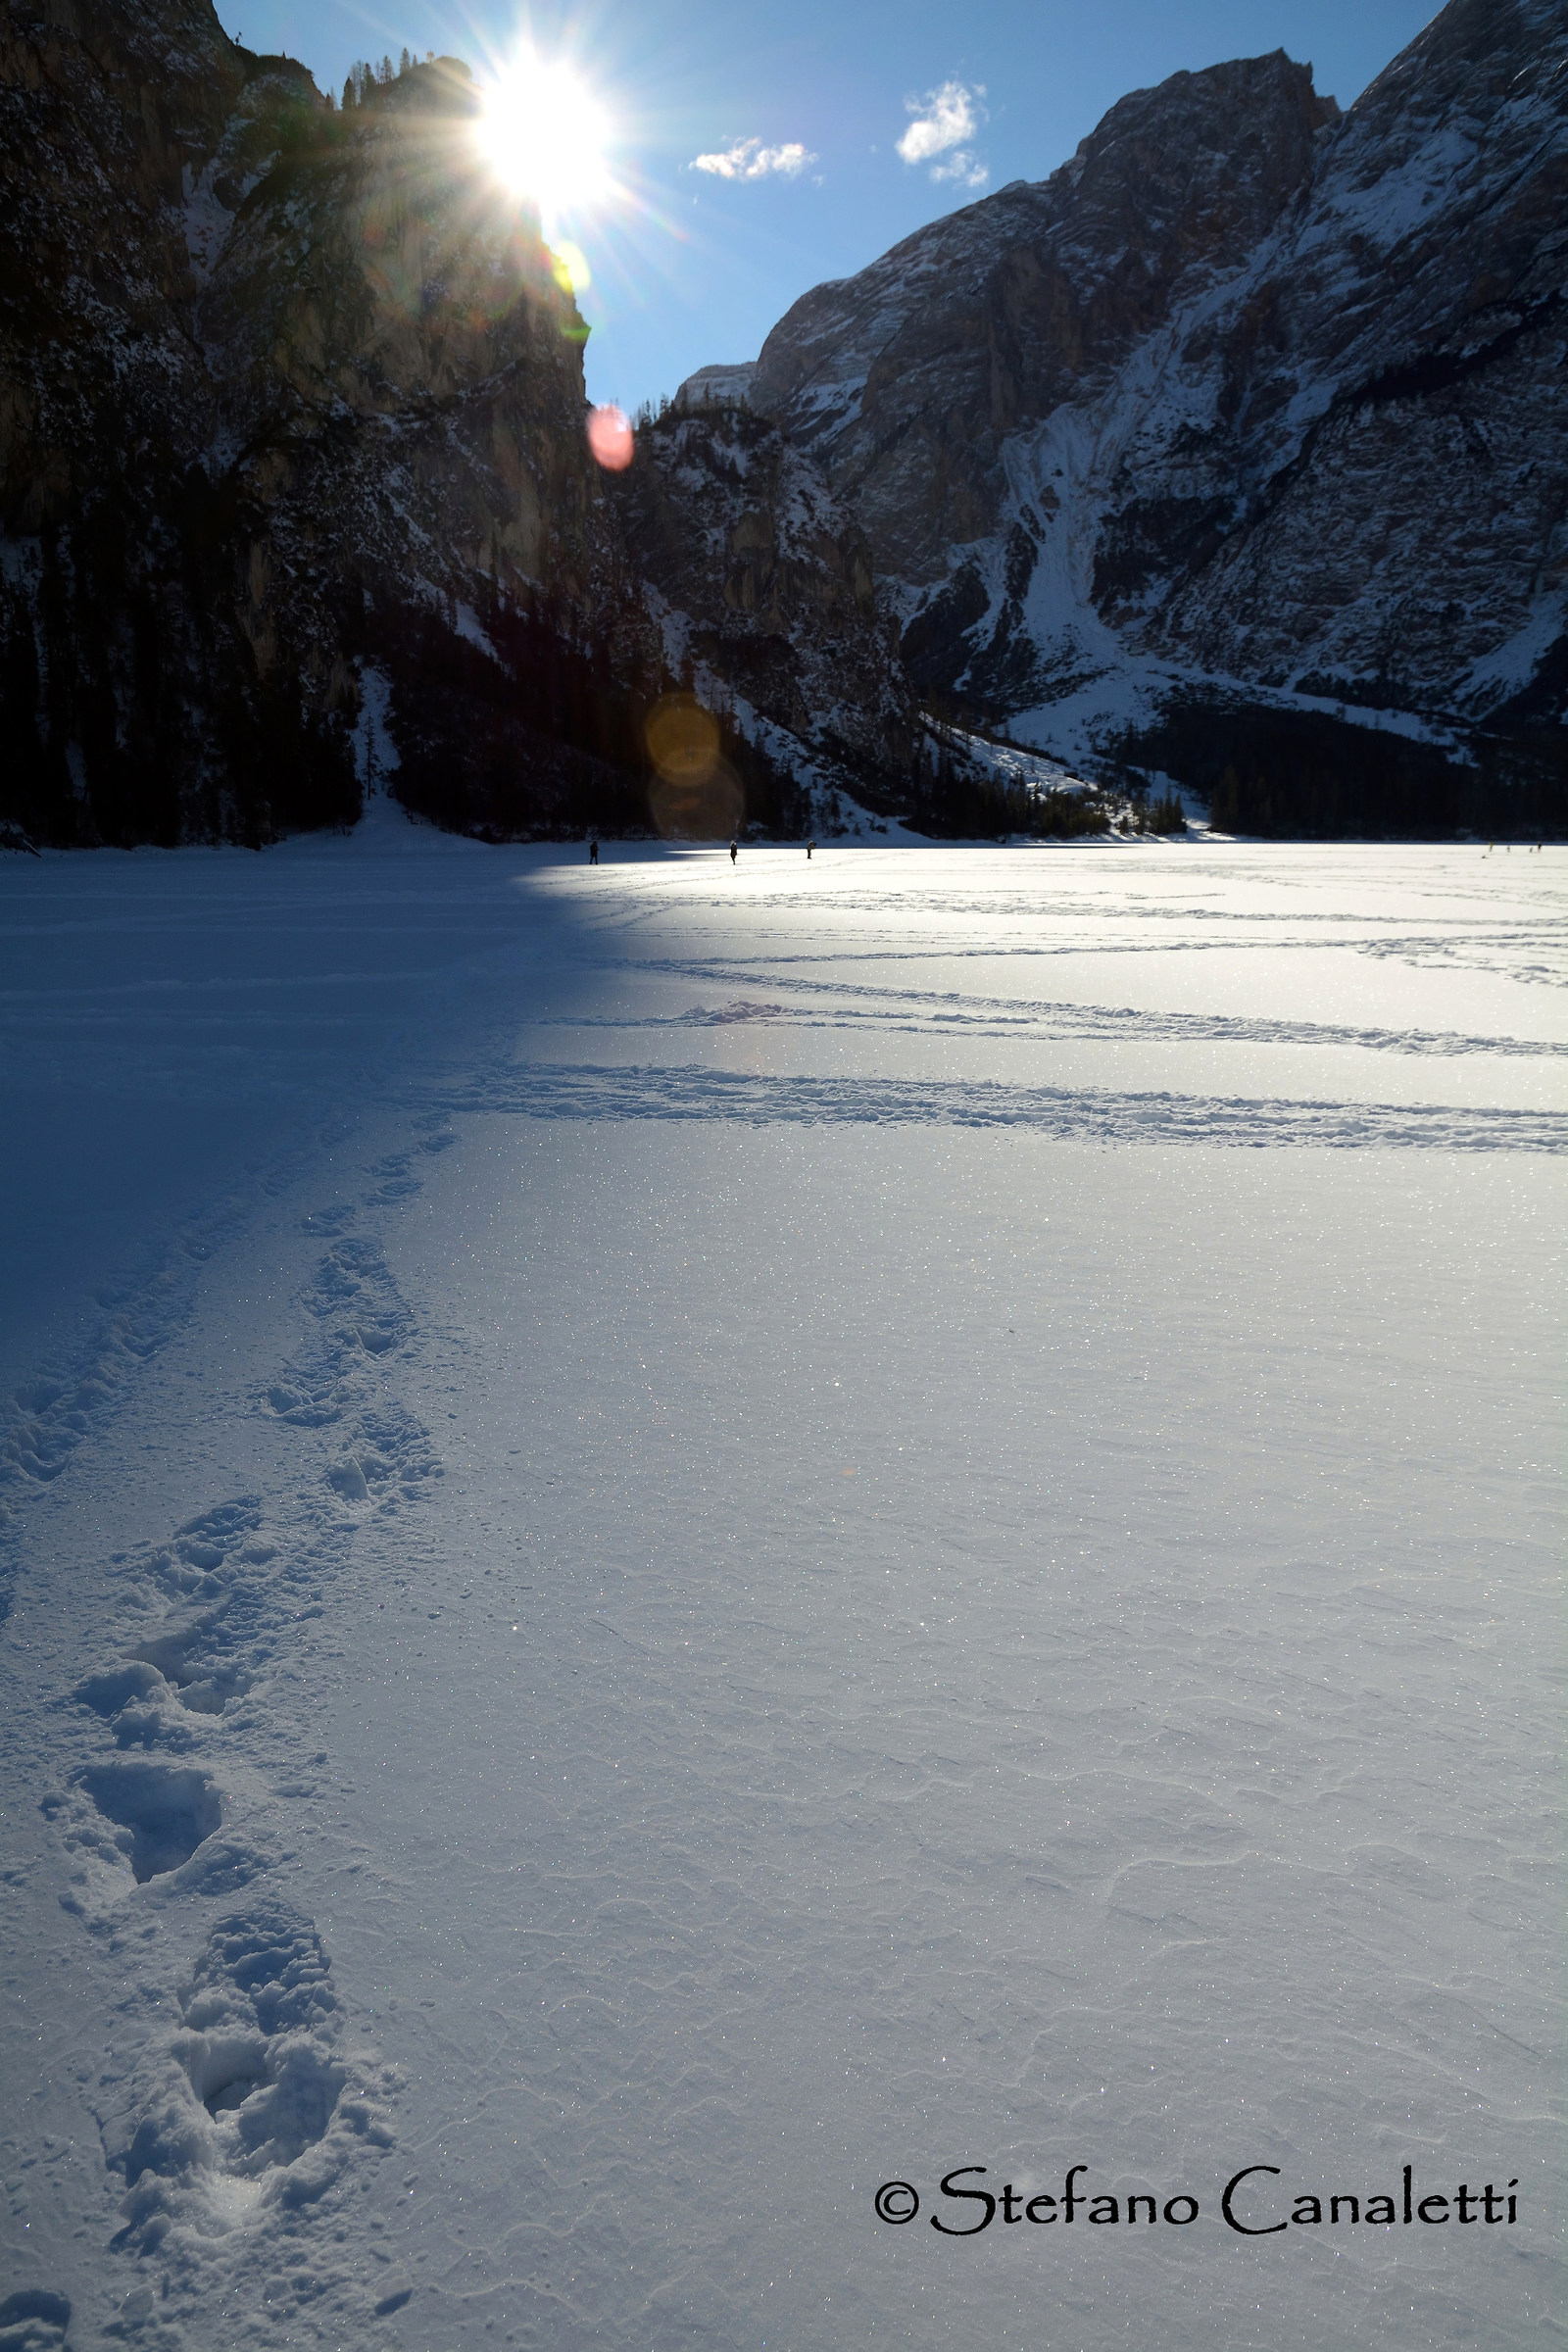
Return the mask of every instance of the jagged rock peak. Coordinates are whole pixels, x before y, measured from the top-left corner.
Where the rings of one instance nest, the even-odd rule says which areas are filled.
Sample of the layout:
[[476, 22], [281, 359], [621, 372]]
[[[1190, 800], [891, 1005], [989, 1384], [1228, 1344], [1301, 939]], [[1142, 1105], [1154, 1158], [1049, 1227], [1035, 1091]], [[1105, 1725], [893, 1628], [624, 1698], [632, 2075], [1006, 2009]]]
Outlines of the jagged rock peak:
[[[1175, 760], [1223, 737], [1216, 710], [1250, 712], [1236, 757], [1320, 779], [1270, 804], [1347, 812], [1334, 774], [1370, 776], [1362, 822], [1391, 762], [1373, 713], [1457, 772], [1469, 763], [1540, 808], [1562, 788], [1561, 722], [1568, 686], [1568, 380], [1561, 364], [1568, 252], [1568, 0], [1453, 0], [1344, 116], [1282, 52], [1175, 77], [1120, 101], [1051, 180], [1007, 188], [922, 230], [859, 273], [804, 297], [765, 341], [751, 398], [817, 455], [867, 538], [921, 684], [991, 718], [1031, 716], [1032, 739], [1072, 762], [1123, 759], [1135, 734]], [[1177, 704], [1207, 715], [1160, 735]], [[1316, 729], [1311, 757], [1294, 751], [1292, 728]]]
[[1343, 119], [1336, 100], [1316, 93], [1310, 64], [1298, 64], [1282, 48], [1258, 58], [1226, 62], [1198, 72], [1179, 72], [1153, 87], [1133, 91], [1116, 103], [1046, 187], [1057, 192], [1057, 217], [1090, 245], [1117, 229], [1147, 239], [1152, 230], [1197, 237], [1221, 249], [1256, 238], [1311, 174], [1316, 134]]
[[1317, 136], [1341, 120], [1336, 104], [1314, 92], [1309, 70], [1279, 52], [1173, 76], [1119, 101], [1067, 163], [1043, 183], [1016, 183], [915, 233], [857, 276], [818, 287], [796, 304], [764, 342], [750, 399], [825, 456], [838, 484], [858, 500], [881, 568], [906, 581], [935, 581], [947, 570], [949, 549], [989, 529], [1004, 494], [999, 449], [1004, 436], [1048, 414], [1088, 375], [1108, 369], [1200, 285], [1235, 268], [1310, 182]]
[[[1169, 288], [1173, 265], [1250, 244], [1310, 176], [1316, 133], [1342, 120], [1337, 103], [1314, 92], [1310, 69], [1279, 52], [1178, 74], [1118, 101], [1066, 163], [1042, 182], [1017, 181], [916, 231], [854, 277], [826, 282], [800, 299], [768, 336], [758, 366], [753, 402], [779, 411], [806, 386], [811, 354], [830, 336], [852, 368], [895, 332], [904, 311], [934, 283], [951, 283], [956, 269], [964, 288], [977, 287], [1013, 245], [1044, 240], [1076, 262], [1080, 300], [1104, 275], [1125, 270]], [[863, 337], [847, 330], [843, 311], [850, 302], [865, 316]]]

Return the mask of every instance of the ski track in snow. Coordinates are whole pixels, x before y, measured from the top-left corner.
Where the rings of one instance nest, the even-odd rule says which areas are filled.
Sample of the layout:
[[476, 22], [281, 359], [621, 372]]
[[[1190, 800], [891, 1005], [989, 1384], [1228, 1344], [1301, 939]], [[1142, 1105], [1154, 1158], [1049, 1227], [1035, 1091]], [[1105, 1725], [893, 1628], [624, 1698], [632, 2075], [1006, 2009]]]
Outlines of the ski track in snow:
[[[752, 897], [713, 891], [705, 859], [580, 871], [397, 837], [400, 871], [472, 900], [474, 987], [444, 1001], [442, 1042], [143, 1246], [72, 1360], [17, 1389], [0, 1451], [0, 1564], [20, 1594], [1, 1727], [0, 1895], [50, 1926], [11, 1980], [41, 2030], [12, 2057], [0, 2352], [133, 2347], [675, 2343], [1036, 2342], [1043, 2294], [1085, 2344], [1242, 2342], [1268, 2294], [1270, 2344], [1453, 2343], [1534, 2344], [1547, 2288], [1516, 2261], [1506, 2291], [1364, 2256], [1260, 2286], [1179, 2247], [1074, 2272], [943, 2275], [860, 2214], [882, 2174], [1083, 2151], [1106, 2181], [1185, 2180], [1200, 2158], [1329, 2164], [1361, 2183], [1412, 2149], [1429, 2170], [1517, 2162], [1540, 2213], [1545, 1817], [1539, 1699], [1512, 1697], [1540, 1469], [1488, 1465], [1499, 1534], [1423, 1524], [1470, 1578], [1410, 1608], [1415, 1486], [1342, 1508], [1325, 1479], [1375, 1490], [1375, 1322], [1339, 1332], [1343, 1396], [1300, 1359], [1302, 1253], [1251, 1330], [1245, 1298], [1120, 1299], [1101, 1263], [1120, 1220], [1150, 1239], [1086, 1144], [1250, 1150], [1265, 1186], [1312, 1151], [1363, 1153], [1385, 1205], [1405, 1168], [1530, 1167], [1568, 1145], [1568, 1110], [852, 1072], [542, 1059], [551, 1033], [746, 1042], [754, 1030], [957, 1044], [1012, 1038], [1390, 1055], [1554, 1064], [1566, 1044], [1456, 1021], [1467, 973], [1532, 1006], [1556, 970], [1552, 915], [1482, 921], [1356, 916], [1288, 906], [1302, 861], [1281, 852], [1272, 913], [1193, 903], [1090, 908], [1042, 862], [1033, 896], [983, 854], [828, 863], [835, 893], [808, 902], [783, 857]], [[1176, 956], [1244, 944], [1394, 958], [1433, 991], [1431, 1026], [1121, 1003], [1144, 921], [1180, 927]], [[1028, 1286], [993, 1274], [996, 1234], [1044, 1178], [1056, 1223], [1084, 1238], [1045, 1282], [1051, 1371], [984, 1482], [966, 1465], [1017, 1398]], [[743, 1234], [705, 1305], [687, 1250], [719, 1257], [771, 1152], [813, 1152], [865, 1268], [833, 1248], [797, 1295], [815, 1160], [790, 1160], [775, 1259]], [[1087, 952], [1111, 956], [1102, 1004], [908, 988], [906, 966]], [[917, 1243], [883, 1228], [933, 1129], [961, 1137], [982, 1245], [936, 1213]], [[1381, 1305], [1423, 1398], [1461, 1394], [1422, 1294], [1378, 1262]], [[1245, 1478], [1285, 1442], [1278, 1528], [1224, 1557]], [[782, 1437], [737, 1386], [722, 1319], [780, 1356]], [[502, 1773], [463, 1748], [466, 1708], [522, 1674]], [[1181, 1381], [1192, 1371], [1233, 1436], [1196, 1470], [1223, 1498], [1204, 1532]], [[172, 1494], [230, 1455], [245, 1471], [145, 1528], [162, 1448]], [[410, 1955], [450, 1898], [447, 1959], [410, 2019]], [[1259, 1956], [1294, 1936], [1305, 1958], [1281, 2024]], [[150, 1047], [171, 1099], [208, 1084], [162, 1030]], [[335, 921], [350, 843], [301, 869]], [[285, 1288], [264, 1318], [235, 1286], [248, 1249]], [[466, 1413], [457, 1494], [432, 1425], [449, 1396]], [[338, 1690], [360, 1676], [377, 1702], [357, 1749]], [[1338, 1986], [1366, 1965], [1385, 1998], [1342, 2021]], [[1038, 1454], [1060, 1490], [1046, 1518], [1020, 1500]], [[1297, 1403], [1272, 1440], [1257, 1417], [1270, 1385]], [[1105, 1415], [1149, 1395], [1153, 1420], [1115, 1435]], [[817, 1492], [807, 1514], [781, 1481], [805, 1459]], [[1020, 1565], [1050, 1547], [1044, 1616]], [[1149, 2079], [1186, 2076], [1187, 2126]], [[86, 1032], [76, 1075], [101, 1085], [101, 1038]], [[950, 1242], [968, 1267], [948, 1298], [936, 1265]], [[1018, 943], [1048, 912], [1075, 941]], [[1210, 1161], [1208, 1221], [1235, 1177]], [[918, 1487], [949, 1443], [966, 1466]], [[1484, 1238], [1511, 1284], [1506, 1227]]]
[[[737, 999], [719, 1007], [694, 1007], [675, 1015], [631, 1017], [577, 1016], [570, 1027], [643, 1029], [772, 1023], [828, 1026], [864, 1021], [883, 1028], [906, 1027], [913, 1034], [935, 1024], [958, 1024], [974, 1035], [1051, 1039], [1119, 1039], [1349, 1047], [1360, 1050], [1444, 1056], [1479, 1054], [1530, 1057], [1568, 1056], [1568, 1043], [1446, 1031], [1356, 1029], [1320, 1022], [1276, 1020], [997, 998], [952, 992], [898, 992], [850, 983], [781, 977], [779, 973], [672, 962], [631, 967], [733, 985], [779, 986], [830, 1000], [824, 1006]], [[866, 1001], [869, 1010], [841, 1003], [846, 997]]]
[[1302, 1146], [1394, 1148], [1475, 1152], [1558, 1152], [1568, 1146], [1568, 1113], [1236, 1099], [1027, 1087], [988, 1081], [951, 1082], [757, 1075], [690, 1066], [622, 1068], [539, 1064], [483, 1077], [470, 1091], [442, 1098], [445, 1112], [506, 1111], [537, 1118], [713, 1120], [750, 1123], [1021, 1127], [1063, 1138], [1103, 1143], [1260, 1148]]

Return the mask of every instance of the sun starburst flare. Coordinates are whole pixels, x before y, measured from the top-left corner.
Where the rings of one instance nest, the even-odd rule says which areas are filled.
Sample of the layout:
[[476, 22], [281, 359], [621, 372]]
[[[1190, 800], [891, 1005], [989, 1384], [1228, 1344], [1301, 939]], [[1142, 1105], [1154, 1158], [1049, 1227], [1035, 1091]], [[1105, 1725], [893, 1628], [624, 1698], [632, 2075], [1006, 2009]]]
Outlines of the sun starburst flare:
[[573, 66], [563, 60], [547, 61], [526, 50], [503, 70], [488, 89], [478, 124], [478, 140], [487, 165], [511, 191], [537, 204], [547, 227], [562, 217], [605, 201], [612, 191], [607, 153], [612, 130], [608, 113]]

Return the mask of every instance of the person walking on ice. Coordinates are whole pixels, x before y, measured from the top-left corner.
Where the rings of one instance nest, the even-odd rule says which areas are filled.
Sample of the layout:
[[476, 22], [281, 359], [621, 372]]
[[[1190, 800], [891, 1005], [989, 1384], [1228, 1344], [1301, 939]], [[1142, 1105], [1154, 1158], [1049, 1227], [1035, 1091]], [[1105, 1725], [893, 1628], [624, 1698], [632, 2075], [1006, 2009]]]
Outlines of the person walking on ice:
[[814, 839], [808, 839], [807, 845], [807, 855], [808, 862], [811, 860], [814, 850]]
[[732, 866], [736, 863], [738, 856], [738, 845], [736, 839], [732, 837], [729, 847], [729, 856]]
[[590, 839], [588, 862], [592, 865], [597, 865], [599, 861], [599, 845], [596, 837]]

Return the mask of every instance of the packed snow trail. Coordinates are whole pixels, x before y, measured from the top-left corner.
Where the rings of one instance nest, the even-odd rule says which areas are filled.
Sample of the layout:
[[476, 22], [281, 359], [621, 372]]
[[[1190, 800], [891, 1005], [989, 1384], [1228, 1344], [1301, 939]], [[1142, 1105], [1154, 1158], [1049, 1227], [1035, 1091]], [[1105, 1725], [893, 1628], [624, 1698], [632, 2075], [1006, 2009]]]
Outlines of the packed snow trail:
[[377, 813], [353, 839], [0, 865], [12, 1109], [42, 1105], [5, 1239], [17, 1305], [7, 1335], [0, 1868], [6, 1953], [0, 2346], [740, 2346], [1537, 2344], [1560, 2308], [1557, 1916], [1564, 854], [1183, 844], [1019, 851], [604, 852], [483, 851]]

